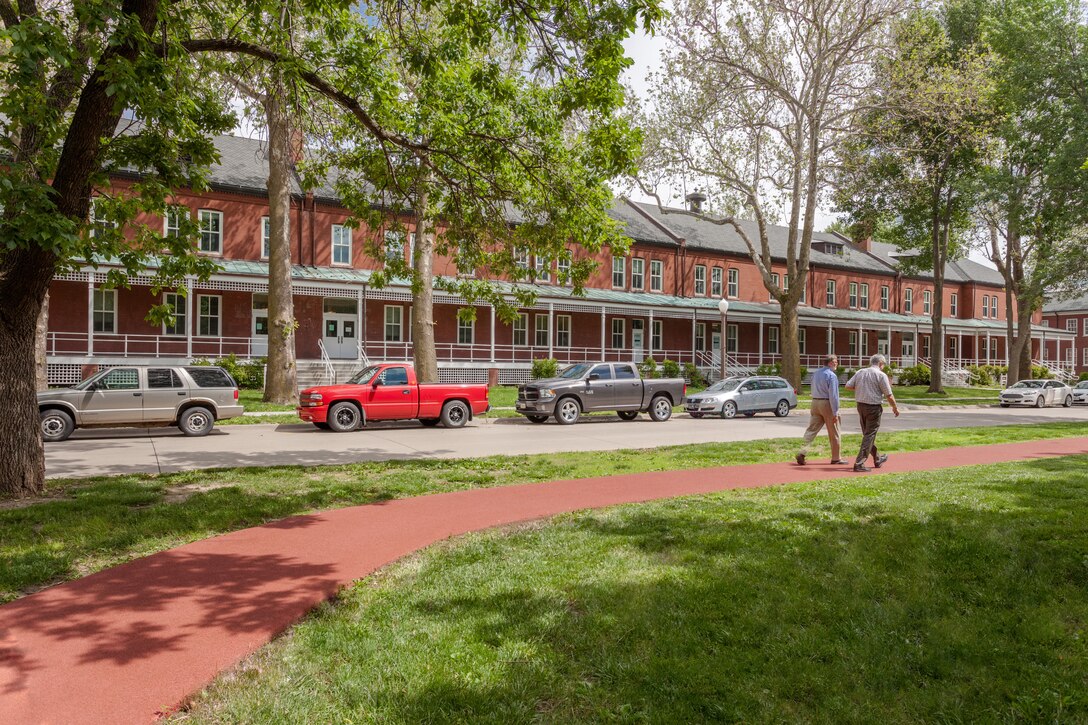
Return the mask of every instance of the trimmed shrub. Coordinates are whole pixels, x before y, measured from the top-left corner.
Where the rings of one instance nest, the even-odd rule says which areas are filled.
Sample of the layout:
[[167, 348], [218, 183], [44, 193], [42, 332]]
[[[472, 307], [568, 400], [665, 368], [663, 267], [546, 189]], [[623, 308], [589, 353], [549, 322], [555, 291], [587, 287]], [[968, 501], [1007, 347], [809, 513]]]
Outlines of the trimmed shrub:
[[1079, 374], [1078, 378], [1078, 382], [1084, 381], [1088, 381], [1088, 372], [1083, 372]]
[[664, 359], [661, 364], [661, 376], [665, 378], [677, 378], [681, 376], [681, 369], [678, 362], [668, 359]]
[[690, 385], [696, 386], [705, 386], [707, 382], [697, 367], [692, 363], [689, 362], [684, 364], [684, 376]]
[[263, 390], [264, 384], [266, 358], [257, 358], [245, 361], [239, 360], [237, 356], [232, 353], [226, 357], [215, 360], [201, 359], [194, 360], [189, 364], [195, 366], [217, 366], [223, 368], [238, 384], [239, 388], [250, 390]]
[[644, 379], [652, 379], [658, 377], [658, 367], [654, 357], [647, 357], [638, 366], [641, 374]]
[[552, 378], [557, 376], [559, 363], [557, 359], [541, 358], [543, 359], [533, 359], [531, 373], [533, 379]]
[[1031, 372], [1032, 379], [1050, 379], [1054, 378], [1054, 374], [1048, 369], [1042, 366], [1036, 365], [1032, 365]]
[[922, 364], [918, 364], [912, 367], [904, 369], [899, 375], [899, 383], [902, 385], [929, 385], [931, 382], [931, 372], [928, 366]]

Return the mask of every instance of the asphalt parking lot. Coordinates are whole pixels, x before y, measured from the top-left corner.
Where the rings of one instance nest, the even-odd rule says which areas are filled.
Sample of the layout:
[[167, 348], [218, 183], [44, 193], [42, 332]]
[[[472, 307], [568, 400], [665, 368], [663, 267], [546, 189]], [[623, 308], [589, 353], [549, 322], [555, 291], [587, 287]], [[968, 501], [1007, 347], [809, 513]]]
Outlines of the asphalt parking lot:
[[[372, 425], [361, 431], [343, 434], [320, 431], [307, 424], [221, 426], [204, 438], [185, 437], [175, 428], [149, 429], [101, 429], [77, 431], [68, 441], [46, 444], [46, 465], [48, 478], [141, 473], [166, 473], [197, 469], [251, 466], [339, 464], [376, 460], [436, 458], [472, 458], [500, 454], [539, 454], [552, 452], [606, 450], [800, 436], [808, 420], [808, 411], [795, 411], [783, 419], [764, 414], [751, 418], [694, 420], [682, 413], [663, 423], [653, 423], [644, 415], [632, 422], [621, 421], [613, 415], [588, 416], [576, 425], [532, 424], [520, 417], [475, 421], [461, 429], [425, 428], [413, 421]], [[995, 407], [905, 411], [898, 420], [885, 411], [884, 430], [982, 426], [1062, 421], [1088, 421], [1088, 407], [1008, 410]], [[843, 433], [860, 432], [855, 411], [843, 410]]]

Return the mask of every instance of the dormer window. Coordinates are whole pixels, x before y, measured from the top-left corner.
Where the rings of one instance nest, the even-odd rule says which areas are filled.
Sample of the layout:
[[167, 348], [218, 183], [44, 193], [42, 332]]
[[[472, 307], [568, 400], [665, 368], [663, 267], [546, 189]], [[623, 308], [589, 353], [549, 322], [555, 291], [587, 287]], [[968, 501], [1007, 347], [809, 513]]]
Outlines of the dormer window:
[[844, 256], [845, 245], [840, 242], [828, 240], [821, 240], [812, 242], [812, 248], [822, 253], [840, 256]]

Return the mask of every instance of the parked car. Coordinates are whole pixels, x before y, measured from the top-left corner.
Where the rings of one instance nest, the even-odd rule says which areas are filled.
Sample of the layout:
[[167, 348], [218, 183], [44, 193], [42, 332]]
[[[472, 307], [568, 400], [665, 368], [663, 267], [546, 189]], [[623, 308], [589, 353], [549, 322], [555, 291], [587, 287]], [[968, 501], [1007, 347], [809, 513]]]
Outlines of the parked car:
[[682, 378], [643, 380], [633, 363], [579, 363], [566, 368], [555, 378], [537, 380], [519, 387], [515, 410], [534, 423], [543, 423], [552, 415], [561, 424], [572, 424], [577, 422], [583, 413], [602, 411], [616, 411], [622, 420], [633, 420], [642, 412], [647, 412], [652, 421], [666, 421], [671, 417], [673, 405], [680, 404], [686, 391], [686, 381]]
[[1073, 404], [1088, 404], [1088, 380], [1077, 383], [1073, 388]]
[[356, 430], [373, 421], [418, 419], [424, 426], [434, 426], [440, 423], [447, 428], [461, 428], [474, 416], [490, 410], [487, 384], [465, 384], [419, 383], [413, 366], [403, 363], [368, 365], [345, 384], [307, 388], [301, 393], [298, 414], [301, 419], [313, 423], [318, 429], [345, 432]]
[[176, 425], [185, 435], [204, 436], [213, 429], [215, 421], [243, 415], [244, 409], [238, 402], [238, 385], [223, 368], [208, 366], [123, 366], [104, 369], [71, 388], [38, 392], [38, 401], [41, 432], [44, 441], [55, 442], [66, 440], [76, 428], [109, 427], [156, 427]]
[[1069, 408], [1074, 402], [1074, 390], [1061, 381], [1053, 380], [1022, 380], [1001, 392], [999, 396], [999, 402], [1002, 408], [1012, 405], [1026, 405], [1040, 408], [1051, 405], [1062, 405]]
[[712, 385], [702, 392], [687, 396], [684, 410], [695, 419], [711, 415], [718, 415], [723, 418], [734, 418], [739, 412], [749, 417], [761, 412], [772, 412], [779, 417], [786, 417], [798, 404], [796, 392], [785, 378], [774, 376], [741, 376], [727, 378]]

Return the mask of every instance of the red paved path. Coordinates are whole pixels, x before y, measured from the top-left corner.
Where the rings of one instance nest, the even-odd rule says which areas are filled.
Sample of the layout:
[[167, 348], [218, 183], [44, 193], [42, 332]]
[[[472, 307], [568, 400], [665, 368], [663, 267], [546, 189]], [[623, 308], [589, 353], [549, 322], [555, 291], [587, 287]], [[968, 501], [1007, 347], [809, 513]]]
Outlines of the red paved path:
[[[297, 517], [183, 546], [52, 588], [0, 607], [0, 724], [13, 725], [24, 723], [146, 723], [169, 711], [224, 670], [256, 650], [345, 585], [401, 557], [437, 541], [466, 532], [583, 509], [686, 495], [860, 475], [843, 466], [770, 464], [638, 474], [482, 489], [412, 498]], [[894, 454], [884, 472], [891, 473], [1088, 453], [1088, 437]]]

